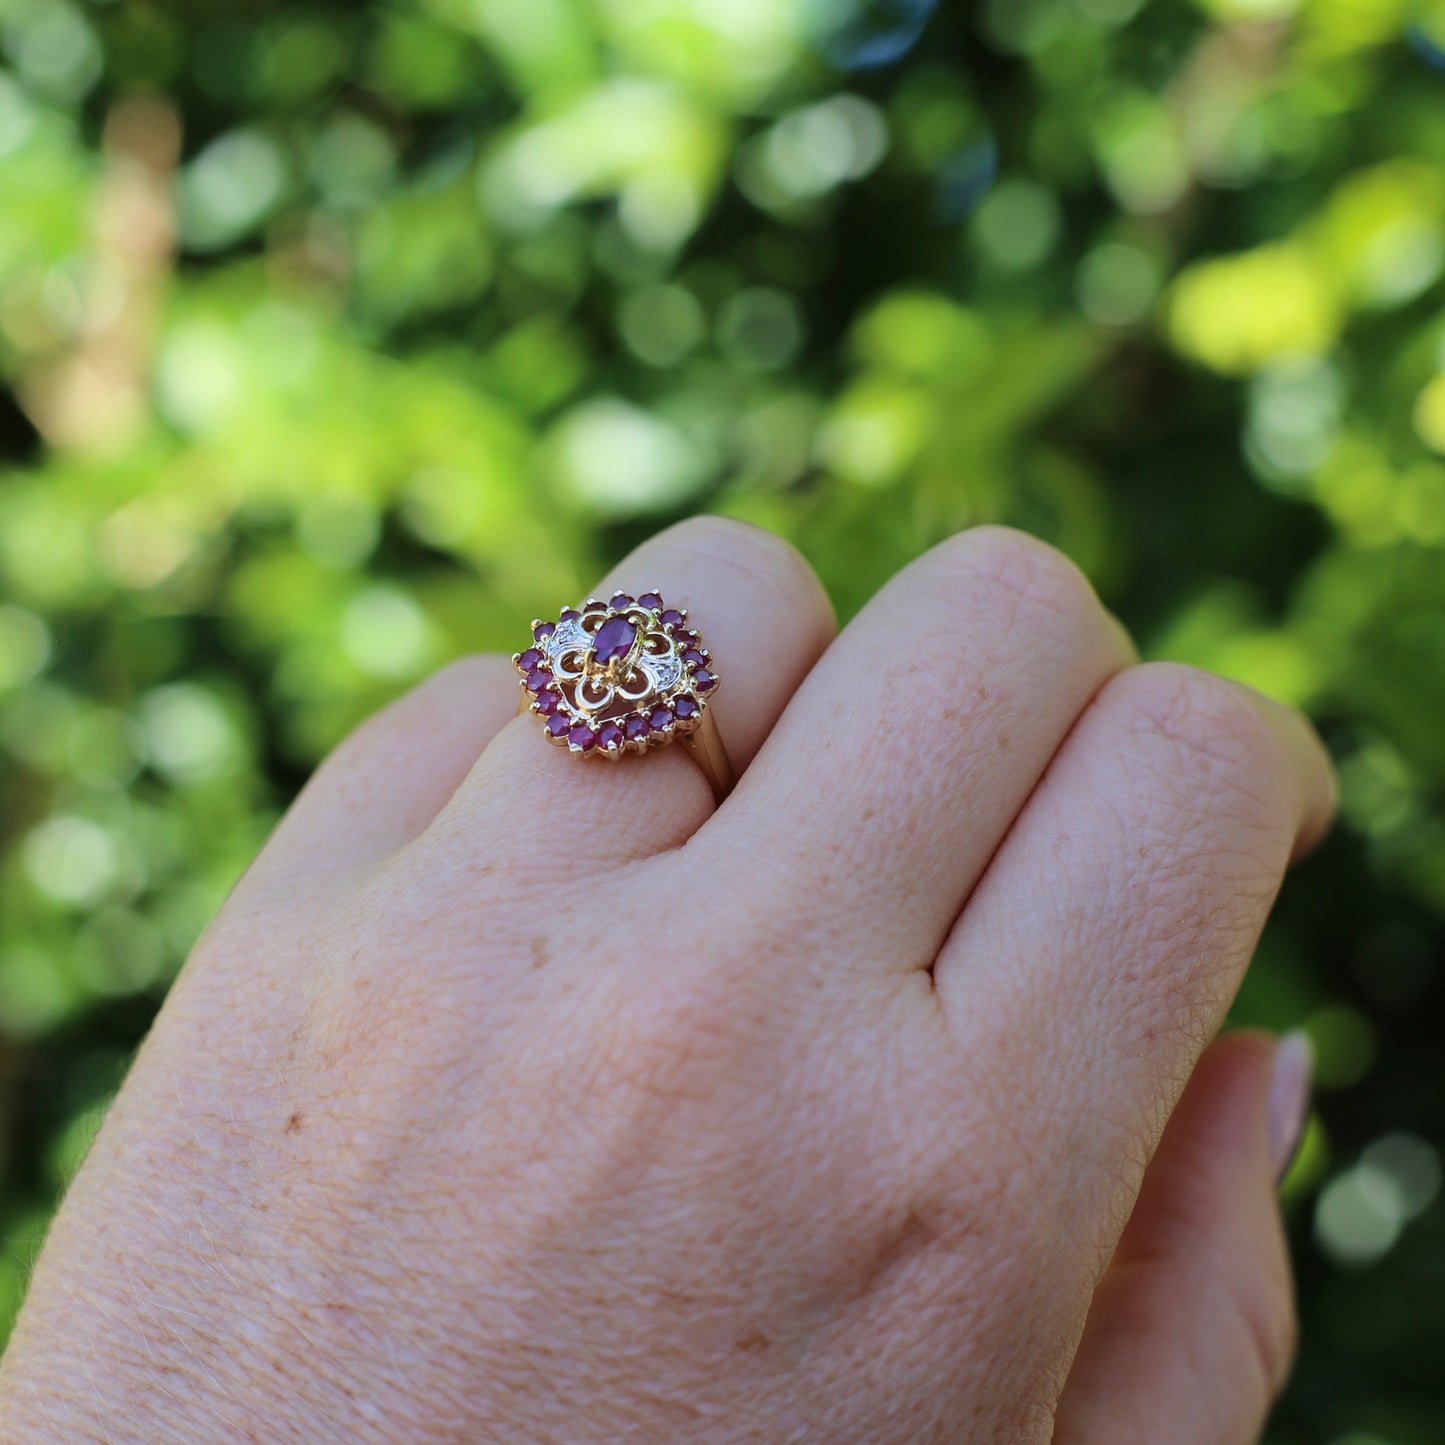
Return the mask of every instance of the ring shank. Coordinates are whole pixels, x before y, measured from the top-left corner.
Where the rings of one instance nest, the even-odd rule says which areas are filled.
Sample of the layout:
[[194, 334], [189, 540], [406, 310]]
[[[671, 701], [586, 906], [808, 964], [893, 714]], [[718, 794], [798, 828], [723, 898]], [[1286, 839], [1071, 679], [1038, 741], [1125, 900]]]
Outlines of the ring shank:
[[711, 709], [705, 707], [702, 711], [701, 726], [694, 732], [683, 737], [681, 741], [710, 783], [716, 802], [720, 804], [732, 790], [735, 781], [731, 764]]

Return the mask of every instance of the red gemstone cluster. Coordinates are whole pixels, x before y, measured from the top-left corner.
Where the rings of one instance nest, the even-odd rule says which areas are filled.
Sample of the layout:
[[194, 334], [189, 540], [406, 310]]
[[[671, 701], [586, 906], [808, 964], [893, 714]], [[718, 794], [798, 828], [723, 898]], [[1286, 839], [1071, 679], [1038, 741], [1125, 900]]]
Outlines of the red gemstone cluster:
[[686, 609], [669, 608], [655, 590], [636, 597], [619, 592], [606, 602], [591, 598], [579, 608], [564, 610], [555, 622], [538, 620], [532, 626], [533, 645], [513, 657], [532, 711], [541, 718], [545, 737], [574, 753], [619, 759], [625, 752], [641, 752], [696, 730], [718, 681], [709, 653], [697, 631], [688, 627]]

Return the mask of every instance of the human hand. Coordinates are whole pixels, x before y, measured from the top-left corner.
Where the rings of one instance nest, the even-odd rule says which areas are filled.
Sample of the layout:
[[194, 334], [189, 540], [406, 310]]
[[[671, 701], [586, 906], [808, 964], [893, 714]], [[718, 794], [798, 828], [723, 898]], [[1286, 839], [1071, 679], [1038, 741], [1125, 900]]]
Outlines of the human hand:
[[823, 591], [794, 552], [750, 527], [703, 518], [653, 538], [607, 580], [686, 601], [726, 676], [715, 714], [742, 780], [721, 809], [681, 748], [605, 767], [545, 747], [531, 718], [512, 720], [516, 681], [507, 659], [468, 658], [360, 727], [319, 770], [194, 951], [56, 1220], [0, 1376], [0, 1437], [9, 1442], [740, 1442], [1077, 1442], [1081, 1445], [1241, 1445], [1254, 1438], [1291, 1357], [1290, 1285], [1272, 1185], [1304, 1101], [1299, 1054], [1252, 1034], [1213, 1043], [1288, 862], [1323, 830], [1332, 805], [1327, 763], [1307, 724], [1242, 689], [1177, 665], [1134, 666], [1128, 643], [1074, 567], [1041, 543], [995, 528], [954, 537], [897, 576], [836, 641]]

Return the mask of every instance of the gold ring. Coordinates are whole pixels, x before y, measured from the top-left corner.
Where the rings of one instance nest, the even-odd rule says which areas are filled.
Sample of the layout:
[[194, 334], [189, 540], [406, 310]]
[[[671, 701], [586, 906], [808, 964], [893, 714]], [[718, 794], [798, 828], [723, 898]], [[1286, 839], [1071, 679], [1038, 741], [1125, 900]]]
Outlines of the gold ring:
[[615, 763], [628, 753], [643, 753], [680, 739], [705, 774], [719, 802], [731, 791], [732, 769], [709, 706], [720, 682], [700, 633], [688, 626], [686, 609], [668, 607], [655, 589], [635, 597], [619, 591], [607, 603], [594, 598], [562, 612], [556, 621], [534, 620], [531, 647], [513, 656], [523, 689], [518, 711], [537, 714], [547, 740], [579, 757], [603, 757]]

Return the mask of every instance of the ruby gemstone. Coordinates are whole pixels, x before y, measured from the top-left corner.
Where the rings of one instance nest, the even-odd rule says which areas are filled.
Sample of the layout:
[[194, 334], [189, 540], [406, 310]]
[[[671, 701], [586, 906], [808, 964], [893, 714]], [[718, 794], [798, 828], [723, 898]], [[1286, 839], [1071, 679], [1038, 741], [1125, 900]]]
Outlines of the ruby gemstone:
[[646, 737], [651, 732], [651, 725], [647, 718], [639, 714], [627, 718], [625, 724], [625, 734], [628, 740], [636, 741]]
[[597, 741], [604, 748], [610, 750], [617, 748], [622, 744], [625, 735], [622, 728], [615, 722], [609, 721], [602, 726], [597, 735]]
[[593, 638], [593, 652], [598, 664], [605, 666], [610, 663], [619, 662], [627, 656], [636, 641], [637, 633], [636, 627], [626, 617], [617, 616], [606, 619]]
[[654, 611], [663, 608], [663, 601], [659, 594], [652, 592], [645, 593], [637, 599], [638, 605], [646, 609]]
[[663, 612], [660, 619], [663, 624], [676, 627], [681, 625], [684, 620], [683, 614], [675, 609], [669, 609]]
[[597, 742], [597, 737], [592, 728], [584, 724], [580, 724], [571, 728], [568, 734], [569, 745], [585, 752], [591, 750]]
[[685, 721], [697, 716], [700, 710], [698, 702], [689, 697], [684, 696], [678, 698], [673, 704], [673, 710], [678, 720]]
[[620, 610], [634, 605], [634, 599], [631, 595], [621, 592], [619, 592], [612, 597], [609, 605], [614, 609]]
[[566, 736], [572, 727], [571, 719], [561, 712], [554, 712], [546, 721], [546, 730], [552, 737], [557, 738]]
[[535, 706], [537, 712], [544, 716], [549, 716], [556, 712], [561, 702], [560, 696], [555, 691], [547, 690], [542, 692], [537, 696]]
[[580, 619], [581, 613], [574, 609], [568, 609], [561, 614], [559, 621], [564, 622], [574, 622]]
[[556, 630], [556, 624], [549, 622], [541, 622], [536, 625], [533, 631], [534, 638], [539, 642], [552, 636]]
[[544, 660], [544, 655], [538, 648], [530, 648], [522, 653], [518, 660], [518, 665], [524, 673], [529, 672], [538, 667]]
[[540, 668], [535, 668], [527, 674], [526, 685], [529, 691], [533, 693], [539, 693], [549, 686], [551, 679], [551, 675], [547, 670]]
[[699, 669], [693, 675], [693, 682], [699, 691], [706, 692], [714, 688], [717, 684], [717, 678], [705, 669]]
[[668, 707], [659, 706], [650, 713], [648, 721], [654, 730], [663, 730], [674, 721], [674, 714]]
[[705, 656], [700, 652], [695, 649], [690, 649], [682, 655], [684, 663], [699, 667], [703, 666], [706, 660]]

